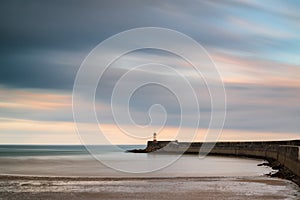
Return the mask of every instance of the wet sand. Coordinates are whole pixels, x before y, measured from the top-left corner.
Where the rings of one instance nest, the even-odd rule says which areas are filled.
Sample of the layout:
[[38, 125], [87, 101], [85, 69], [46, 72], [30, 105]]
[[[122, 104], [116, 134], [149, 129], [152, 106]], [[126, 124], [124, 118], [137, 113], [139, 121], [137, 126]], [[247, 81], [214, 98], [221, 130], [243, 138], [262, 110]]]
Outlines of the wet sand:
[[207, 199], [211, 200], [220, 199], [254, 199], [258, 200], [263, 199], [300, 199], [300, 191], [298, 186], [291, 182], [286, 180], [263, 176], [257, 177], [206, 177], [196, 178], [191, 177], [187, 178], [182, 177], [174, 178], [91, 178], [45, 177], [17, 176], [0, 176], [0, 199], [85, 199], [143, 199], [147, 200], [160, 199], [181, 199]]

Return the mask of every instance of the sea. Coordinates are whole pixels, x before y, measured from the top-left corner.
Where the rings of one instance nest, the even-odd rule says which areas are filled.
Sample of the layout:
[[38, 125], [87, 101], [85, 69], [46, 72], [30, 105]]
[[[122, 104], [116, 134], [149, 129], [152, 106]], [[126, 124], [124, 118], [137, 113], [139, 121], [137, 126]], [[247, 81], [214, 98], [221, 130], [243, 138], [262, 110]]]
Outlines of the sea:
[[93, 146], [92, 149], [97, 149], [96, 154], [91, 154], [85, 146], [79, 145], [0, 145], [0, 174], [21, 175], [52, 176], [116, 177], [195, 177], [246, 176], [260, 176], [272, 172], [271, 168], [264, 166], [256, 166], [265, 160], [233, 157], [209, 156], [202, 158], [197, 155], [148, 154], [140, 153], [128, 153], [127, 150], [134, 149], [144, 149], [145, 145], [127, 145], [111, 146], [105, 145]]

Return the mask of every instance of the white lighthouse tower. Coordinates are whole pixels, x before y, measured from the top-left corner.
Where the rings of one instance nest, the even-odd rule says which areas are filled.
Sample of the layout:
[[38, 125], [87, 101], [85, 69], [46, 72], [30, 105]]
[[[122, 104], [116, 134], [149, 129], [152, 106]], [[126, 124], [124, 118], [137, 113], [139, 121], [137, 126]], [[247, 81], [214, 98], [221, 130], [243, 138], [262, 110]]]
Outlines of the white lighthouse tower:
[[157, 135], [154, 131], [153, 138], [153, 142], [157, 142]]

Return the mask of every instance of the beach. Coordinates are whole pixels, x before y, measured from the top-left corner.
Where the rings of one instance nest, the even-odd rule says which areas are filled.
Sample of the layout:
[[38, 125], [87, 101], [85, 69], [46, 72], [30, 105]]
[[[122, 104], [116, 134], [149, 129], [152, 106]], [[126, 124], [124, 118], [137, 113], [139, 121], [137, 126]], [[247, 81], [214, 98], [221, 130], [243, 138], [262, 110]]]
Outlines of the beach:
[[85, 199], [143, 199], [147, 200], [158, 199], [207, 199], [211, 200], [228, 199], [254, 199], [258, 200], [263, 199], [300, 199], [300, 194], [298, 186], [291, 182], [286, 180], [262, 176], [262, 177], [193, 177], [159, 178], [91, 178], [43, 177], [21, 176], [0, 176], [0, 199]]

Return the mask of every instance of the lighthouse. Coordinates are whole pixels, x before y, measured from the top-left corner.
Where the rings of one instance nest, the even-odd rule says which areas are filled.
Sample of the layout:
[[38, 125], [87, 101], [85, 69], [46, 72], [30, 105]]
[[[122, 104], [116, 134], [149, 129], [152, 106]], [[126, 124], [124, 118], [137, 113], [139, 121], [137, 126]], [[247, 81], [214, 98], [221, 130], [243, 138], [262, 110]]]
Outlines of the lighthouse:
[[157, 135], [154, 131], [153, 138], [153, 142], [157, 142], [157, 138], [156, 137]]

